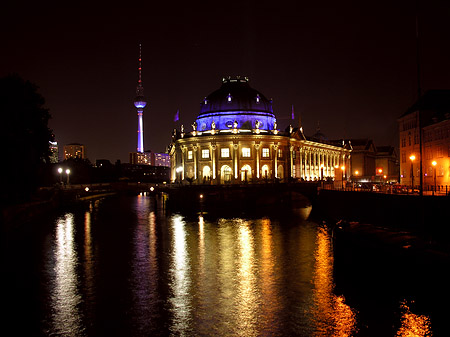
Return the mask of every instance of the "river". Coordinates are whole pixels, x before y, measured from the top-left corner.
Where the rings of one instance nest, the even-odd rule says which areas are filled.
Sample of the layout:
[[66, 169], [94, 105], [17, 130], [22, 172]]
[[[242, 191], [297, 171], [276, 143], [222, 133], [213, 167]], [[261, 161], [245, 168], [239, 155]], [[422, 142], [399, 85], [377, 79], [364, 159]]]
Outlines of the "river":
[[[3, 336], [432, 336], [444, 335], [448, 331], [439, 312], [442, 299], [429, 300], [429, 294], [447, 293], [447, 289], [430, 289], [411, 282], [405, 291], [392, 290], [390, 283], [373, 282], [373, 274], [391, 273], [391, 269], [367, 268], [359, 273], [353, 262], [337, 261], [359, 253], [350, 246], [343, 256], [335, 256], [332, 236], [326, 226], [309, 221], [300, 215], [284, 217], [209, 218], [207, 214], [188, 218], [180, 214], [167, 214], [149, 195], [110, 197], [28, 223], [2, 236], [3, 309]], [[402, 276], [392, 274], [398, 284]]]

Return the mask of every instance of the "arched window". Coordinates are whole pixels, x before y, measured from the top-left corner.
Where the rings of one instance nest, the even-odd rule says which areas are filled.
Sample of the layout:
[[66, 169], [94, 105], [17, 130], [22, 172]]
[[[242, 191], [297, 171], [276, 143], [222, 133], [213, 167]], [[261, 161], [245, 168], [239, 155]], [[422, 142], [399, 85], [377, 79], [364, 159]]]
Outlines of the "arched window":
[[204, 183], [210, 180], [211, 178], [211, 170], [209, 166], [204, 166], [203, 169], [203, 178], [202, 178]]
[[261, 174], [262, 178], [267, 179], [271, 178], [270, 177], [270, 170], [268, 165], [263, 165], [261, 169]]
[[252, 171], [250, 166], [248, 165], [244, 165], [241, 169], [241, 181], [245, 181], [248, 182], [252, 177]]
[[232, 169], [227, 165], [223, 165], [221, 168], [221, 183], [230, 183], [232, 179]]
[[282, 179], [284, 178], [284, 170], [282, 165], [279, 165], [277, 169], [277, 178]]

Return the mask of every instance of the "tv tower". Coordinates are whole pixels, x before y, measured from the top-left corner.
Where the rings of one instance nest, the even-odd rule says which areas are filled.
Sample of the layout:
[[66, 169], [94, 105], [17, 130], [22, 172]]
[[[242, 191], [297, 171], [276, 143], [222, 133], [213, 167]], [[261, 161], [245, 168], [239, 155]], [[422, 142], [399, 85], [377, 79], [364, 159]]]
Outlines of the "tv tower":
[[137, 109], [138, 121], [138, 127], [137, 134], [138, 132], [137, 152], [144, 153], [143, 130], [143, 110], [147, 103], [144, 96], [144, 89], [142, 85], [141, 73], [142, 69], [142, 63], [141, 44], [139, 44], [139, 66], [138, 71], [139, 75], [138, 84], [136, 90], [136, 97], [134, 101], [134, 105]]

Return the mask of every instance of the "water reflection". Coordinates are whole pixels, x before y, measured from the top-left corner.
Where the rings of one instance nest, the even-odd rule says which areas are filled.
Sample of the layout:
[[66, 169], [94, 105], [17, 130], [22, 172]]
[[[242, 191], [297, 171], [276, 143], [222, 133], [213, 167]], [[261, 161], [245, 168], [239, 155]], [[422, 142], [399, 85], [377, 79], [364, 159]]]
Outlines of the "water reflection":
[[145, 332], [157, 329], [158, 315], [159, 317], [158, 308], [154, 305], [159, 301], [158, 286], [159, 279], [158, 274], [157, 243], [155, 215], [150, 209], [151, 200], [150, 197], [139, 195], [136, 200], [135, 208], [134, 210], [137, 218], [137, 222], [135, 226], [133, 242], [134, 244], [134, 250], [132, 264], [132, 284], [131, 288], [133, 293], [133, 314], [136, 319], [133, 322], [133, 329], [137, 335], [145, 334]]
[[83, 263], [84, 269], [84, 281], [85, 295], [84, 306], [90, 321], [94, 319], [95, 292], [94, 283], [95, 285], [94, 260], [95, 262], [92, 244], [91, 225], [91, 215], [92, 207], [89, 212], [85, 212], [84, 231], [84, 259]]
[[257, 310], [259, 306], [259, 300], [258, 291], [256, 285], [256, 276], [254, 250], [253, 233], [247, 221], [239, 221], [238, 234], [238, 268], [237, 273], [238, 289], [236, 306], [237, 305], [237, 318], [236, 322], [240, 333], [240, 335], [249, 336], [257, 335]]
[[398, 337], [427, 337], [432, 336], [430, 318], [424, 315], [418, 315], [413, 313], [407, 303], [404, 300], [401, 304], [402, 315], [401, 320], [401, 325], [396, 335]]
[[333, 257], [329, 232], [325, 228], [319, 227], [317, 232], [316, 241], [315, 259], [314, 282], [315, 289], [314, 292], [314, 298], [315, 304], [314, 313], [317, 330], [316, 336], [350, 336], [356, 332], [356, 320], [354, 311], [346, 304], [343, 296], [336, 296], [333, 292], [334, 287], [333, 274]]
[[261, 264], [260, 269], [261, 289], [261, 304], [262, 302], [261, 314], [264, 319], [262, 322], [262, 330], [274, 335], [278, 327], [279, 312], [281, 311], [279, 296], [279, 292], [277, 288], [276, 262], [274, 254], [274, 246], [271, 222], [270, 219], [265, 218], [261, 220]]
[[185, 223], [183, 219], [179, 214], [172, 217], [172, 229], [173, 233], [172, 242], [172, 259], [170, 268], [171, 282], [170, 284], [172, 295], [169, 300], [171, 304], [171, 310], [174, 315], [170, 329], [173, 334], [178, 335], [186, 335], [188, 334], [191, 315], [190, 292], [191, 281], [189, 273], [190, 271], [190, 262], [187, 248]]
[[69, 213], [57, 220], [56, 228], [56, 235], [54, 253], [55, 262], [54, 269], [54, 277], [50, 281], [50, 285], [52, 316], [52, 330], [59, 335], [82, 335], [84, 330], [81, 320], [81, 315], [79, 307], [81, 300], [81, 296], [79, 290], [79, 282], [77, 272], [78, 257], [74, 240], [74, 215]]
[[[335, 293], [334, 258], [330, 234], [325, 228], [298, 218], [287, 221], [268, 219], [224, 219], [209, 221], [201, 216], [192, 222], [179, 215], [164, 217], [154, 209], [150, 197], [140, 196], [127, 203], [126, 218], [113, 229], [110, 225], [111, 217], [100, 211], [67, 214], [56, 221], [54, 241], [42, 244], [50, 253], [46, 258], [46, 271], [49, 276], [44, 282], [50, 303], [50, 311], [45, 313], [50, 327], [44, 334], [81, 336], [106, 331], [101, 325], [115, 318], [119, 335], [164, 335], [187, 336], [195, 335], [272, 336], [294, 335], [305, 336], [358, 336], [356, 310], [347, 304], [344, 297]], [[405, 302], [402, 306], [401, 326], [396, 336], [431, 336], [430, 319], [426, 316], [416, 315]], [[102, 246], [99, 241], [114, 230], [119, 232], [117, 236], [107, 237], [111, 242]], [[102, 266], [107, 258], [113, 272]], [[102, 259], [95, 259], [100, 251]], [[106, 330], [115, 332], [115, 326]], [[75, 239], [78, 227], [78, 242]], [[106, 219], [106, 225], [99, 226]]]

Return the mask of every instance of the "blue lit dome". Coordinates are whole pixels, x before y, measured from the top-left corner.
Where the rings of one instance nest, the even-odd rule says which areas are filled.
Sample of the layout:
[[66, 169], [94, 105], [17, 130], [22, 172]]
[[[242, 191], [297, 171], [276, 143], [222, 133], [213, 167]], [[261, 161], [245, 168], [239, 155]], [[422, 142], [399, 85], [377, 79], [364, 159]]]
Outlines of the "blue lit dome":
[[239, 77], [233, 78], [228, 77], [223, 79], [221, 87], [209, 95], [202, 101], [199, 115], [196, 121], [197, 125], [198, 131], [205, 131], [213, 129], [211, 126], [214, 121], [216, 130], [223, 130], [232, 129], [236, 120], [238, 129], [249, 129], [272, 130], [276, 120], [272, 108], [272, 101], [267, 99], [263, 94], [249, 86], [248, 79]]

